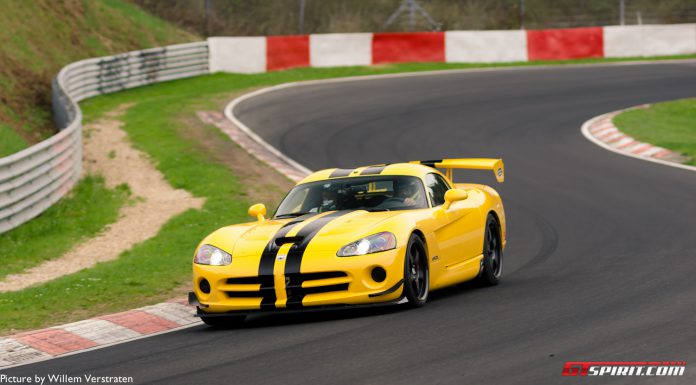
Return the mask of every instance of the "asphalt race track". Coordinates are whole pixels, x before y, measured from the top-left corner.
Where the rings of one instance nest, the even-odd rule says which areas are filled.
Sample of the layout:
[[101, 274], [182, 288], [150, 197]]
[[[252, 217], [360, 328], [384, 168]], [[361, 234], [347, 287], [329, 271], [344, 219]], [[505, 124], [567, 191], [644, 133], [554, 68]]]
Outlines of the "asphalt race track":
[[[473, 179], [494, 185], [503, 196], [510, 225], [503, 283], [490, 289], [464, 285], [432, 294], [429, 304], [415, 311], [396, 308], [278, 316], [252, 317], [241, 330], [216, 330], [202, 326], [5, 371], [13, 376], [53, 373], [133, 376], [135, 383], [180, 384], [224, 383], [229, 384], [463, 384], [696, 383], [696, 173], [621, 156], [592, 144], [581, 135], [580, 126], [586, 120], [601, 113], [643, 103], [696, 96], [696, 62], [570, 67], [455, 73], [296, 87], [252, 98], [237, 107], [239, 118], [273, 145], [309, 168], [348, 167], [377, 163], [448, 157], [503, 157], [506, 165], [506, 182], [498, 186], [492, 175], [476, 172]], [[659, 378], [611, 377], [592, 382], [560, 376], [565, 361], [687, 361], [685, 377]]]

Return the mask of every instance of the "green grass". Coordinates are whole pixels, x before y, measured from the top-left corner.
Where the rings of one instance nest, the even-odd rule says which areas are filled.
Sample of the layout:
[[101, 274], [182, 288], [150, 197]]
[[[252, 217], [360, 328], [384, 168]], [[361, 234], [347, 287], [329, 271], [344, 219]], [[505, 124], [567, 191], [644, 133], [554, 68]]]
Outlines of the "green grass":
[[27, 144], [25, 140], [18, 134], [13, 130], [6, 125], [0, 124], [0, 157], [8, 156], [21, 150], [25, 148]]
[[[132, 308], [153, 303], [171, 296], [173, 289], [180, 288], [190, 280], [191, 270], [190, 262], [194, 248], [204, 236], [223, 225], [250, 220], [245, 211], [254, 199], [246, 196], [243, 184], [227, 167], [215, 161], [182, 134], [187, 128], [183, 122], [200, 109], [219, 109], [232, 95], [248, 89], [294, 81], [387, 73], [482, 67], [487, 65], [427, 63], [382, 66], [376, 67], [306, 68], [252, 75], [234, 74], [216, 74], [158, 84], [94, 98], [81, 103], [86, 121], [91, 121], [125, 103], [133, 103], [122, 118], [125, 130], [136, 147], [148, 153], [172, 186], [185, 189], [197, 196], [207, 198], [204, 207], [199, 210], [190, 210], [172, 219], [152, 238], [123, 253], [117, 260], [98, 264], [93, 268], [14, 293], [0, 293], [0, 334], [15, 330], [35, 328]], [[595, 63], [605, 60], [561, 61], [560, 64]], [[560, 62], [517, 63], [496, 66], [555, 64]]]
[[129, 191], [126, 185], [117, 186], [114, 190], [106, 188], [102, 177], [88, 176], [79, 181], [69, 196], [45, 211], [42, 215], [11, 231], [1, 235], [0, 240], [0, 280], [8, 274], [17, 273], [48, 260], [58, 257], [80, 242], [97, 234], [104, 226], [117, 220], [120, 207], [128, 201]]
[[185, 32], [124, 0], [110, 0], [90, 1], [71, 0], [58, 2], [46, 2], [28, 1], [12, 2], [12, 6], [6, 6], [0, 16], [0, 40], [4, 43], [0, 48], [0, 57], [10, 57], [33, 72], [51, 71], [46, 75], [51, 76], [61, 67], [73, 61], [98, 55], [123, 52], [129, 50], [188, 41], [199, 40], [195, 35]]
[[[50, 114], [50, 81], [60, 68], [74, 61], [91, 57], [120, 53], [127, 51], [171, 44], [200, 40], [197, 36], [183, 31], [166, 22], [151, 15], [127, 1], [121, 0], [68, 0], [64, 1], [13, 1], [4, 3], [0, 15], [0, 91], [3, 100], [0, 110], [0, 157], [16, 152], [55, 133]], [[13, 131], [23, 137], [22, 141], [13, 140], [10, 144], [6, 144], [6, 138], [11, 137]]]
[[614, 118], [614, 122], [620, 130], [640, 141], [649, 143], [687, 155], [691, 158], [686, 164], [696, 165], [696, 99], [681, 100], [654, 104], [645, 109], [637, 109], [625, 112]]

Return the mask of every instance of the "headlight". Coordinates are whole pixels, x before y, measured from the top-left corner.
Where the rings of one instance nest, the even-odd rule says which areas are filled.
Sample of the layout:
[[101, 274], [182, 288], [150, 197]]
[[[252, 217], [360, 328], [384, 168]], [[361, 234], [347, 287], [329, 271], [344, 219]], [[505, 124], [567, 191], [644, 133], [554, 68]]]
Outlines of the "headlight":
[[231, 258], [232, 258], [230, 254], [220, 249], [210, 245], [205, 244], [200, 247], [194, 258], [194, 263], [205, 265], [217, 265], [215, 266], [229, 265], [231, 262]]
[[396, 248], [396, 239], [393, 233], [387, 232], [382, 232], [361, 239], [343, 246], [338, 252], [337, 256], [342, 257], [362, 255], [384, 251]]

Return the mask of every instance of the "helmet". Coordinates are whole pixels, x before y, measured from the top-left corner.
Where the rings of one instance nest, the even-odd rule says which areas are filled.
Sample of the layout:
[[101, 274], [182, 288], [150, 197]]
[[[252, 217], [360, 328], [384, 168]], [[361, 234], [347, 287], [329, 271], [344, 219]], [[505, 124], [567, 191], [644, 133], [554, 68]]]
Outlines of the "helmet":
[[417, 190], [417, 185], [416, 181], [412, 178], [400, 178], [394, 180], [394, 186], [395, 194], [399, 196], [410, 196], [414, 194]]

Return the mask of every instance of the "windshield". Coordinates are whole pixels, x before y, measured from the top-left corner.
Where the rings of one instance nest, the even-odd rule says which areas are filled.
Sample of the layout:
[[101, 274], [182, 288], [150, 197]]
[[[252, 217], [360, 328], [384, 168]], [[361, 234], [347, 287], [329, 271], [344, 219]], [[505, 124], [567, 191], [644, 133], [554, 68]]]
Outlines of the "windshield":
[[337, 210], [361, 209], [371, 211], [409, 210], [427, 208], [428, 206], [423, 185], [419, 178], [410, 176], [371, 176], [369, 177], [359, 177], [335, 179], [315, 182], [299, 185], [292, 189], [282, 202], [276, 212], [276, 217], [286, 217]]

